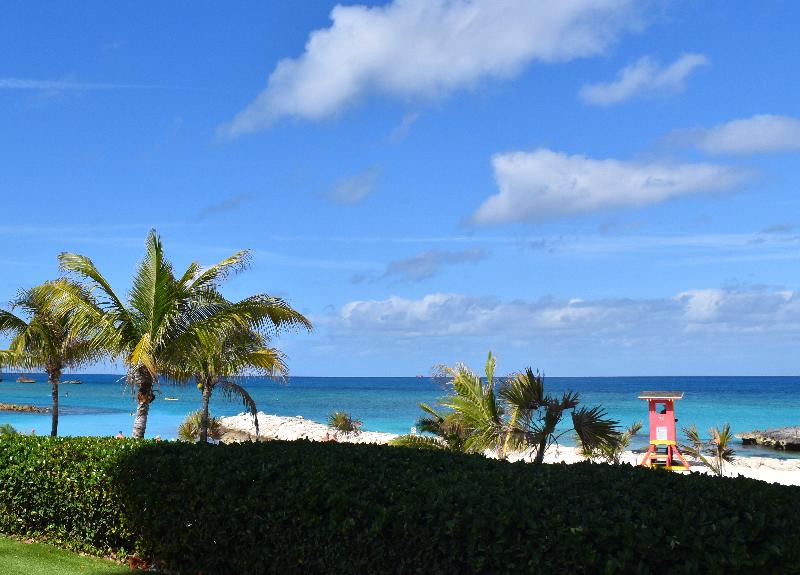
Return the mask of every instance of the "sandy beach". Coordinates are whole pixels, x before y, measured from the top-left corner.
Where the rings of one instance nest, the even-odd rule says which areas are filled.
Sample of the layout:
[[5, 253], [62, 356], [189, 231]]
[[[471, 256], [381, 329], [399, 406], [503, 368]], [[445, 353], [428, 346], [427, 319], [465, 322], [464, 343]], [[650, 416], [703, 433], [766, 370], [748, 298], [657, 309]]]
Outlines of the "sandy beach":
[[[725, 476], [735, 477], [739, 475], [772, 483], [778, 483], [786, 485], [800, 485], [800, 459], [787, 460], [767, 457], [742, 457], [736, 459], [735, 464], [726, 466]], [[289, 440], [308, 439], [314, 441], [322, 441], [334, 435], [334, 430], [327, 425], [301, 417], [284, 417], [258, 412], [259, 437], [271, 439]], [[253, 419], [249, 414], [243, 413], [236, 416], [220, 418], [220, 424], [229, 439], [245, 439], [256, 434]], [[357, 443], [386, 444], [397, 434], [370, 431], [363, 431], [357, 435], [336, 433], [336, 440], [340, 442]], [[574, 463], [585, 460], [575, 448], [567, 446], [555, 446], [550, 449], [544, 458], [547, 463]], [[636, 465], [641, 459], [643, 455], [631, 451], [625, 451], [621, 462]], [[532, 461], [532, 455], [529, 451], [509, 455], [509, 461]], [[689, 459], [692, 472], [711, 473], [707, 468]]]

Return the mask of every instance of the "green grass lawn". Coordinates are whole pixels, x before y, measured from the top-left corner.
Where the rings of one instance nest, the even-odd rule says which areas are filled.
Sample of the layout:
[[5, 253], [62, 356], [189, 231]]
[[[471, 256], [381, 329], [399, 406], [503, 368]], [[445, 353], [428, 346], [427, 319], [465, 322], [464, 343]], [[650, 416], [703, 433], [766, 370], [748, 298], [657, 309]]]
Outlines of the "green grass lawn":
[[27, 544], [0, 536], [0, 572], [4, 575], [66, 575], [77, 574], [100, 575], [114, 575], [132, 572], [129, 568], [110, 561], [97, 558], [83, 556], [59, 549], [53, 546], [39, 543]]

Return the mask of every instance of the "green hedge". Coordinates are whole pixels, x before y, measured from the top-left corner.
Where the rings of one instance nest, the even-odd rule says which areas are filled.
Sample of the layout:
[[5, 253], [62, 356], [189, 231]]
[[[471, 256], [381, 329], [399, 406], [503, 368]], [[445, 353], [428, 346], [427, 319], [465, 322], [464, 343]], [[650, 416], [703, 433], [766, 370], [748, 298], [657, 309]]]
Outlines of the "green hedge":
[[73, 549], [101, 554], [125, 554], [132, 550], [132, 533], [124, 524], [119, 488], [114, 483], [114, 479], [123, 461], [150, 443], [108, 438], [61, 438], [26, 436], [0, 436], [0, 532], [13, 535], [32, 536], [51, 541]]
[[[686, 477], [647, 469], [593, 464], [531, 466], [488, 460], [481, 457], [378, 446], [299, 442], [276, 442], [218, 446], [80, 439], [56, 440], [21, 438], [22, 448], [0, 439], [0, 529], [19, 534], [19, 517], [29, 533], [56, 533], [96, 548], [137, 549], [169, 571], [184, 573], [485, 573], [753, 573], [795, 573], [800, 563], [800, 488], [771, 485], [743, 478]], [[97, 468], [97, 490], [63, 490], [61, 480], [35, 478], [50, 469], [77, 471]], [[78, 516], [62, 525], [49, 510], [42, 520], [40, 504], [52, 505], [59, 501]], [[38, 515], [15, 515], [14, 501], [21, 501]], [[7, 468], [12, 453], [37, 463], [33, 466], [17, 461]], [[97, 537], [108, 526], [116, 536]], [[40, 488], [53, 494], [33, 495]]]

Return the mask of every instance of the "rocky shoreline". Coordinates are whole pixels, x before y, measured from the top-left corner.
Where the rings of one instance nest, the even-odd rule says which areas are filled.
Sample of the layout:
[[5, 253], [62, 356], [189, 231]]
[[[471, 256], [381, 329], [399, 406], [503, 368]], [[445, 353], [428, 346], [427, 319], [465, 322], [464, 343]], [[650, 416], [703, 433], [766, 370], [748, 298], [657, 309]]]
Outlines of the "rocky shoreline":
[[40, 407], [32, 405], [0, 403], [0, 411], [20, 412], [27, 413], [50, 413], [51, 409], [46, 407]]
[[747, 433], [739, 433], [734, 435], [741, 440], [744, 445], [756, 445], [780, 450], [793, 451], [800, 451], [800, 426], [793, 426], [778, 429], [764, 430], [765, 431], [757, 430]]

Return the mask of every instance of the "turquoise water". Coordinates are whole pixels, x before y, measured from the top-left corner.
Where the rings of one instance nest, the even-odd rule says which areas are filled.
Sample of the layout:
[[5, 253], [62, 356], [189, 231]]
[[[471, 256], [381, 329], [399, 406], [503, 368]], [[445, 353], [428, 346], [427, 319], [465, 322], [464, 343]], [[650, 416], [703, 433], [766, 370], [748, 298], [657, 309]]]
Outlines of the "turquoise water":
[[[735, 432], [800, 424], [800, 377], [648, 377], [568, 378], [548, 377], [545, 383], [548, 391], [555, 393], [571, 389], [579, 392], [585, 405], [602, 405], [612, 417], [627, 425], [637, 420], [647, 420], [646, 403], [636, 398], [641, 390], [683, 390], [686, 397], [675, 405], [680, 426], [696, 424], [701, 431], [728, 422]], [[348, 411], [364, 422], [364, 430], [407, 433], [419, 415], [418, 402], [434, 403], [444, 392], [431, 378], [350, 378], [292, 377], [286, 386], [261, 377], [242, 379], [261, 411], [287, 416], [301, 416], [323, 422], [332, 410]], [[119, 375], [78, 375], [62, 379], [82, 379], [83, 385], [62, 385], [60, 389], [61, 413], [58, 431], [63, 435], [113, 435], [120, 431], [129, 436], [136, 402]], [[151, 407], [146, 436], [175, 437], [177, 427], [187, 413], [200, 407], [200, 392], [193, 386], [162, 385], [158, 398]], [[0, 402], [49, 406], [50, 388], [44, 375], [32, 375], [37, 384], [16, 383], [17, 374], [5, 373], [0, 388]], [[10, 423], [22, 431], [46, 434], [50, 428], [50, 415], [0, 412], [0, 423]], [[234, 415], [243, 411], [241, 404], [217, 398], [211, 402], [214, 415]], [[742, 455], [793, 456], [739, 446]], [[634, 447], [642, 447], [647, 436], [642, 434], [634, 442]], [[177, 397], [178, 401], [164, 401], [167, 396]], [[563, 443], [571, 443], [567, 434]]]

